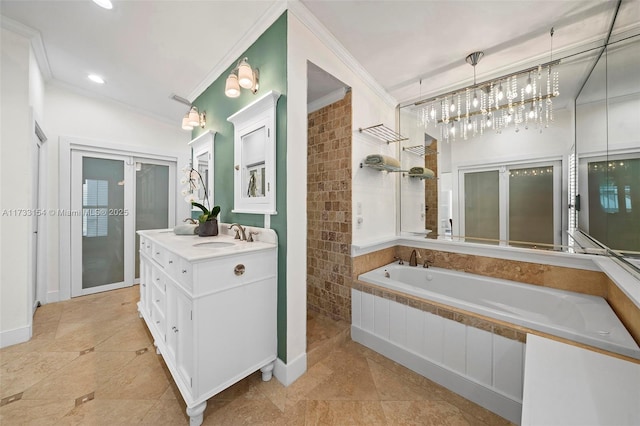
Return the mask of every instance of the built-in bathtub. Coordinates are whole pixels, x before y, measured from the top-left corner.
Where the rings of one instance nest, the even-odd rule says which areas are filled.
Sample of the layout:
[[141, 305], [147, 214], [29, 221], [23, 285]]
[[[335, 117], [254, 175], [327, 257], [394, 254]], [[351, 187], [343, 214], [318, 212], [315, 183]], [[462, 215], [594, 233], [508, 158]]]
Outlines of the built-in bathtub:
[[407, 294], [553, 335], [631, 357], [640, 359], [640, 349], [626, 329], [604, 299], [600, 297], [521, 283], [438, 268], [411, 267], [406, 265], [391, 264], [360, 275], [360, 280]]
[[[504, 332], [503, 324], [514, 324], [514, 329], [536, 331], [635, 358], [640, 360], [640, 349], [628, 332], [603, 298], [438, 268], [411, 267], [406, 265], [390, 264], [363, 274], [352, 290], [352, 338], [516, 423], [520, 422], [525, 339], [511, 336]], [[495, 319], [495, 328], [490, 322]]]

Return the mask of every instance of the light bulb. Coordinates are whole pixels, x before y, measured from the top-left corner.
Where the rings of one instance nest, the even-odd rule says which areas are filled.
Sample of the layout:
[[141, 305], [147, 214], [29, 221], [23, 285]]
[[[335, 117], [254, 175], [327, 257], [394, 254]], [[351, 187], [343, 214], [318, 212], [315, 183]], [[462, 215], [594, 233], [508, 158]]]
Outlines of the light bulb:
[[502, 84], [500, 83], [498, 90], [497, 97], [498, 100], [502, 100], [504, 96]]
[[477, 108], [479, 103], [478, 99], [477, 94], [474, 90], [474, 94], [472, 104], [475, 109], [476, 106]]
[[471, 120], [469, 119], [467, 123], [467, 128], [468, 130], [472, 130], [473, 126]]
[[529, 118], [534, 118], [535, 116], [535, 112], [533, 106], [534, 105], [532, 105], [529, 112]]
[[450, 107], [450, 111], [453, 112], [455, 112], [456, 108], [456, 105], [453, 99], [452, 99]]
[[453, 121], [451, 124], [451, 134], [455, 136], [456, 129], [455, 128], [455, 124]]
[[527, 79], [527, 83], [525, 87], [525, 91], [528, 95], [529, 94], [532, 92], [532, 83], [530, 73], [529, 76]]

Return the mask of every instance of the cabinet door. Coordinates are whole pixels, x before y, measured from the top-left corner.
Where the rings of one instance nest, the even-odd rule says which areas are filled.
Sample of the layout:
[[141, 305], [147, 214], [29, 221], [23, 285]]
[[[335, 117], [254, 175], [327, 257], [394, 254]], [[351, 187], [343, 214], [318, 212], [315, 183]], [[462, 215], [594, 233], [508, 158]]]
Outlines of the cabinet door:
[[177, 329], [176, 338], [176, 367], [183, 380], [192, 388], [193, 384], [192, 380], [193, 374], [194, 355], [193, 332], [193, 317], [192, 302], [185, 296], [179, 292], [175, 300], [176, 304], [176, 325]]
[[167, 286], [167, 332], [166, 341], [167, 349], [166, 358], [170, 358], [170, 362], [174, 364], [180, 375], [180, 379], [190, 387], [192, 387], [193, 355], [194, 351], [193, 346], [192, 302], [184, 295], [172, 285]]

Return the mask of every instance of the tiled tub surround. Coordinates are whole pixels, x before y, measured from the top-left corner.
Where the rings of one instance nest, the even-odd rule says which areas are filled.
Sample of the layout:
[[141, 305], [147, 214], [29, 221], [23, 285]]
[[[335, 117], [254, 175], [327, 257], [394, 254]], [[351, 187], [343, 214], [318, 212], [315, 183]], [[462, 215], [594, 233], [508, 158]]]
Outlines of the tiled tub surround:
[[351, 93], [347, 92], [343, 99], [311, 113], [308, 117], [307, 202], [307, 303], [308, 309], [338, 320], [350, 321], [351, 311], [350, 295], [351, 267], [350, 247], [351, 241], [351, 201], [352, 195], [351, 178]]

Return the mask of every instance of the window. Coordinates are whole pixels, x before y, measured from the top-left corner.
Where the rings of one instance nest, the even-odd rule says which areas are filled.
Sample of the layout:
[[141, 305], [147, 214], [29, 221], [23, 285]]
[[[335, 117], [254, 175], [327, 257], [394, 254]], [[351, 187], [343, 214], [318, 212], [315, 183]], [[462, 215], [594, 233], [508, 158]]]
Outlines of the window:
[[82, 210], [83, 218], [82, 222], [83, 230], [83, 237], [100, 237], [108, 235], [108, 180], [85, 179], [83, 186], [83, 212]]
[[461, 191], [464, 195], [464, 205], [461, 211], [463, 218], [463, 227], [461, 234], [473, 241], [495, 244], [504, 240], [510, 245], [518, 245], [527, 246], [543, 244], [553, 245], [561, 243], [560, 223], [561, 163], [557, 161], [549, 164], [517, 164], [506, 166], [498, 166], [481, 170], [460, 171]]

